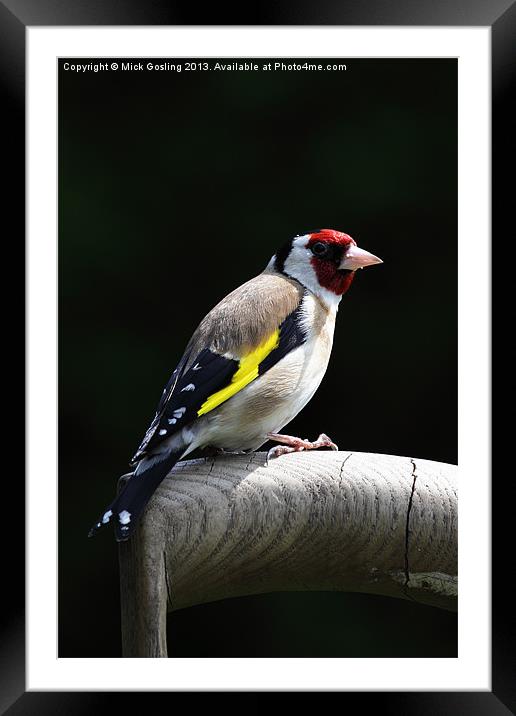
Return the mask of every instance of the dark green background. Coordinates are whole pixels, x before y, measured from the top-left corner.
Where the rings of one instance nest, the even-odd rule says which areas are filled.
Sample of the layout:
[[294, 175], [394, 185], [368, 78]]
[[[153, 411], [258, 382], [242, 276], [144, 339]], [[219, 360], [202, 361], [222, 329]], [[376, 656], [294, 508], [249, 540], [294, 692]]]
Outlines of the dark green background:
[[[93, 72], [77, 74], [59, 67], [59, 591], [60, 657], [108, 657], [121, 655], [117, 550], [109, 529], [89, 541], [85, 535], [113, 494], [115, 486], [146, 429], [164, 385], [198, 322], [226, 293], [261, 271], [277, 247], [293, 234], [316, 228], [335, 228], [350, 233], [362, 247], [382, 257], [385, 265], [361, 271], [340, 307], [331, 364], [316, 396], [289, 427], [289, 433], [313, 437], [326, 431], [342, 449], [404, 455], [457, 462], [457, 171], [456, 60], [348, 60], [346, 72]], [[169, 656], [456, 656], [457, 642], [456, 615], [413, 603], [367, 595], [306, 593], [262, 595], [199, 606], [169, 616]]]

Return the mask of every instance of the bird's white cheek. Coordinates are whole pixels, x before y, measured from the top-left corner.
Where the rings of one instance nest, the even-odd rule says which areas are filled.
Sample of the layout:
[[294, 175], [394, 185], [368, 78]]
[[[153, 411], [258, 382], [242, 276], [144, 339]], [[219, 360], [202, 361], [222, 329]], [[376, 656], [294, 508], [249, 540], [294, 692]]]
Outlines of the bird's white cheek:
[[297, 280], [304, 286], [313, 291], [319, 285], [315, 271], [311, 263], [312, 253], [302, 245], [298, 245], [294, 242], [292, 249], [284, 265], [284, 269], [287, 274]]
[[312, 252], [306, 248], [306, 237], [301, 237], [294, 241], [291, 251], [285, 262], [284, 269], [285, 273], [298, 281], [314, 294], [322, 299], [326, 306], [332, 309], [337, 308], [341, 300], [341, 296], [334, 293], [321, 286], [314, 267], [311, 262], [313, 258]]

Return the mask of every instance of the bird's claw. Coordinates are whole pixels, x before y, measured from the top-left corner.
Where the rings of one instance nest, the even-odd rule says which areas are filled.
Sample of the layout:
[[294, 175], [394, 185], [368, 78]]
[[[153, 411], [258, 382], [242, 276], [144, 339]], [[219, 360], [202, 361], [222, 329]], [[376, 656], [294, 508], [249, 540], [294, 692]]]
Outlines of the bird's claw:
[[338, 446], [324, 433], [319, 435], [318, 439], [313, 444], [315, 448], [320, 447], [330, 447], [331, 450], [338, 451]]
[[281, 443], [268, 451], [266, 459], [266, 465], [268, 465], [270, 459], [276, 458], [284, 454], [328, 447], [333, 450], [338, 450], [338, 446], [324, 433], [320, 434], [316, 441], [311, 442], [307, 439], [301, 439], [296, 437], [274, 433], [268, 433], [267, 436], [270, 440]]
[[269, 450], [266, 457], [266, 465], [268, 466], [270, 459], [273, 459], [285, 454], [305, 449], [303, 448], [298, 448], [290, 447], [283, 445], [277, 445]]

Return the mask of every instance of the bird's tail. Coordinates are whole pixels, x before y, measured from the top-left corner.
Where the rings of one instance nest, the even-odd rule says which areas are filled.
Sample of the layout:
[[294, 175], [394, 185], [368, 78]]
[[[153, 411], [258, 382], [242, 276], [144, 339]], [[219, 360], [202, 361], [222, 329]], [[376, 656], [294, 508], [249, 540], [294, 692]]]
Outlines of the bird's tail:
[[133, 533], [141, 515], [153, 493], [172, 468], [181, 458], [185, 452], [185, 447], [171, 452], [157, 454], [144, 458], [139, 462], [135, 471], [121, 491], [107, 508], [104, 513], [91, 529], [88, 536], [92, 536], [104, 525], [113, 520], [115, 527], [115, 537], [118, 542], [127, 540]]

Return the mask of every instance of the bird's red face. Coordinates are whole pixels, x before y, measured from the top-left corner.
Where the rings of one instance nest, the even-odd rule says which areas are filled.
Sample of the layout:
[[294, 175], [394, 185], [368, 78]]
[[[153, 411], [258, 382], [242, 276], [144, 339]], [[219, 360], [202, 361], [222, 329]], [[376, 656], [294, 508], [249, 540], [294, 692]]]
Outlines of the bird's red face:
[[296, 237], [276, 254], [275, 267], [283, 273], [296, 279], [307, 288], [331, 302], [338, 301], [351, 285], [356, 269], [382, 262], [379, 258], [359, 248], [354, 240], [348, 234], [330, 229], [322, 229], [315, 232]]

